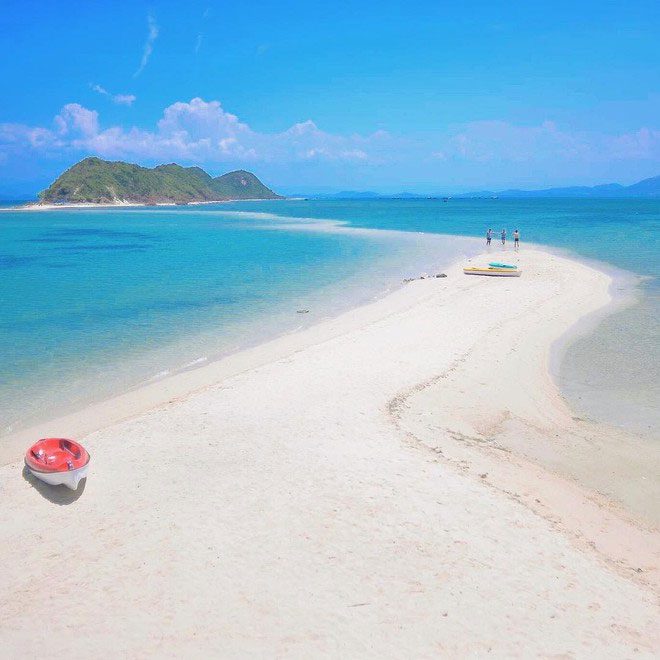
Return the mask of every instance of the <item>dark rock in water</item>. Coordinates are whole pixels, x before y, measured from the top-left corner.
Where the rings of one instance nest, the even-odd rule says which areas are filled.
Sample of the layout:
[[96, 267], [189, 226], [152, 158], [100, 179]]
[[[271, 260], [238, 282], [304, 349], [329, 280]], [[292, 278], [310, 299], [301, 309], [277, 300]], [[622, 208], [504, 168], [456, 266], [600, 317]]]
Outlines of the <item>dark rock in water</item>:
[[448, 276], [444, 273], [439, 273], [441, 274], [436, 274], [435, 278], [445, 278]]
[[301, 309], [303, 310], [297, 310], [296, 314], [297, 313], [300, 314], [304, 314], [309, 313], [309, 310], [305, 309]]

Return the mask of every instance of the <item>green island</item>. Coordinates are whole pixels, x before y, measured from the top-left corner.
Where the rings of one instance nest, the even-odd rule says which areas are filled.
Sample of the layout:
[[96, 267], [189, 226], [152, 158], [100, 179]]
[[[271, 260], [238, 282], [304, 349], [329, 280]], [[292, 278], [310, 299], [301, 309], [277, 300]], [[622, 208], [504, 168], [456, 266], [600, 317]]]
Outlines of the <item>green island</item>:
[[283, 198], [266, 186], [252, 173], [242, 170], [233, 171], [214, 178], [199, 167], [185, 167], [172, 163], [150, 168], [124, 162], [113, 162], [94, 157], [88, 157], [75, 164], [64, 172], [45, 190], [39, 194], [39, 205], [62, 204], [143, 204], [149, 205], [167, 203], [182, 204], [188, 203], [255, 199], [279, 199]]

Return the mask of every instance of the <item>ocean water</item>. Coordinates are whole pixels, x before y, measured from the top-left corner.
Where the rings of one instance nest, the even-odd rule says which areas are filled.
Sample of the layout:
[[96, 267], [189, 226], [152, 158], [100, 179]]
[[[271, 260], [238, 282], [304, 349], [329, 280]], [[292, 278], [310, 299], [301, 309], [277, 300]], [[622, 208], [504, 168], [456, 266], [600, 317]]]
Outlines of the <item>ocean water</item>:
[[478, 249], [473, 241], [388, 232], [345, 228], [340, 223], [246, 211], [242, 205], [185, 208], [61, 210], [51, 212], [1, 211], [0, 218], [0, 435], [8, 433], [187, 368], [191, 368], [287, 331], [291, 331], [380, 295], [400, 283], [402, 278], [441, 266]]
[[[509, 236], [518, 227], [522, 240], [545, 245], [591, 261], [615, 275], [614, 294], [628, 305], [603, 319], [585, 335], [578, 337], [567, 346], [554, 375], [558, 384], [577, 416], [609, 423], [654, 438], [660, 437], [660, 200], [518, 199], [503, 200], [495, 199], [440, 200], [288, 201], [279, 211], [291, 216], [310, 216], [348, 221], [351, 226], [369, 228], [481, 237], [490, 226], [496, 239], [501, 229], [506, 228]], [[275, 210], [277, 205], [271, 203], [258, 207], [267, 212]]]
[[660, 299], [658, 281], [660, 201], [608, 200], [435, 200], [299, 201], [292, 200], [183, 207], [69, 210], [46, 212], [0, 210], [0, 435], [219, 357], [287, 331], [294, 330], [379, 295], [400, 284], [403, 277], [439, 269], [457, 258], [478, 252], [485, 229], [519, 228], [524, 240], [567, 250], [636, 275], [616, 280], [629, 292], [634, 283], [637, 302], [610, 316], [567, 348], [557, 378], [577, 413], [649, 433], [657, 428]]

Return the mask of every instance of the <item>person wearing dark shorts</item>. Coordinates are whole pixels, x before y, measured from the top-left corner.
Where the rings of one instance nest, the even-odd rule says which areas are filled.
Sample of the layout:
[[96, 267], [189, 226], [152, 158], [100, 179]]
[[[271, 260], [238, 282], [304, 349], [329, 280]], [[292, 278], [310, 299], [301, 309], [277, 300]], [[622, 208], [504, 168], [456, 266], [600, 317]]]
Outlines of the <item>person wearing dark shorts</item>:
[[514, 235], [514, 248], [517, 249], [519, 248], [519, 233], [518, 229], [515, 229], [514, 232], [513, 237]]
[[502, 229], [501, 234], [501, 241], [503, 246], [505, 245], [506, 241], [506, 229]]
[[487, 246], [490, 246], [491, 245], [492, 233], [492, 229], [488, 229], [486, 235], [486, 242]]

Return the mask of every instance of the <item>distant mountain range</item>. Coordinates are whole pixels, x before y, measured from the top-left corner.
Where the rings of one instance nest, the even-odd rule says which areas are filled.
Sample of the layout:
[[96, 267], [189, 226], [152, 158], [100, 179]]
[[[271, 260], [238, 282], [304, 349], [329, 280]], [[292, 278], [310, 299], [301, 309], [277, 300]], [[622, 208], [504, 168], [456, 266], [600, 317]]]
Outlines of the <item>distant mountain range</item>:
[[397, 194], [384, 194], [368, 191], [345, 191], [331, 194], [305, 195], [318, 199], [401, 199], [454, 198], [462, 199], [471, 198], [660, 198], [660, 176], [655, 176], [629, 186], [614, 183], [599, 185], [591, 187], [580, 186], [530, 190], [511, 189], [500, 191], [484, 191], [456, 194], [445, 194], [441, 193], [426, 195], [404, 192]]
[[[183, 167], [175, 163], [148, 168], [129, 163], [108, 161], [93, 156], [82, 160], [64, 172], [45, 190], [39, 194], [39, 204], [118, 204], [123, 203], [146, 204], [171, 203], [180, 204], [204, 202], [254, 199], [283, 199], [264, 184], [253, 174], [242, 169], [213, 178], [199, 167]], [[532, 190], [510, 189], [499, 191], [486, 190], [456, 194], [445, 193], [423, 194], [408, 192], [385, 194], [369, 191], [343, 191], [335, 193], [293, 194], [289, 196], [316, 199], [416, 199], [437, 198], [441, 199], [502, 198], [631, 198], [660, 199], [660, 175], [628, 186], [612, 183], [590, 187], [580, 186]], [[6, 195], [6, 199], [10, 200], [23, 197]]]
[[481, 196], [496, 196], [500, 198], [526, 198], [549, 197], [556, 198], [560, 197], [581, 198], [624, 198], [628, 197], [645, 198], [660, 198], [660, 176], [656, 176], [628, 186], [614, 183], [598, 185], [593, 187], [581, 186], [554, 188], [535, 190], [526, 190], [512, 189], [496, 192], [489, 191], [456, 195], [458, 197], [466, 198]]
[[113, 162], [91, 157], [79, 162], [67, 170], [39, 195], [39, 204], [61, 204], [94, 203], [103, 204], [142, 203], [146, 204], [204, 202], [249, 199], [277, 199], [282, 198], [268, 188], [252, 173], [240, 169], [214, 178], [199, 167], [185, 167], [175, 164], [170, 164], [149, 168], [123, 162]]

